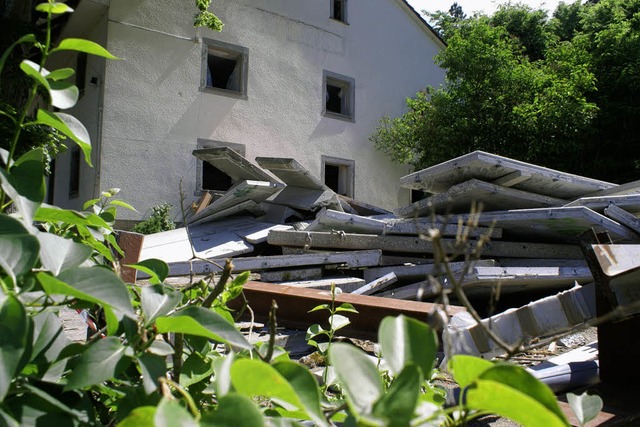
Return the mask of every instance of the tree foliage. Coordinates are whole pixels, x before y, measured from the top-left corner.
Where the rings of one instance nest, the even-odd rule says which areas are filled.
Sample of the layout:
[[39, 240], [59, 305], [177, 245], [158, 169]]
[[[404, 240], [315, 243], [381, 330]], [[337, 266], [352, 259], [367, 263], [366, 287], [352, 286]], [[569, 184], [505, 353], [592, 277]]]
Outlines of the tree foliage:
[[371, 138], [375, 145], [398, 163], [408, 163], [419, 169], [479, 149], [551, 167], [613, 181], [636, 180], [640, 145], [640, 0], [604, 0], [594, 3], [560, 4], [550, 19], [544, 10], [535, 10], [520, 4], [503, 5], [492, 16], [478, 15], [468, 17], [458, 8], [430, 15], [449, 46], [436, 56], [437, 63], [447, 71], [445, 82], [439, 88], [428, 87], [407, 101], [408, 113], [396, 118], [384, 117]]

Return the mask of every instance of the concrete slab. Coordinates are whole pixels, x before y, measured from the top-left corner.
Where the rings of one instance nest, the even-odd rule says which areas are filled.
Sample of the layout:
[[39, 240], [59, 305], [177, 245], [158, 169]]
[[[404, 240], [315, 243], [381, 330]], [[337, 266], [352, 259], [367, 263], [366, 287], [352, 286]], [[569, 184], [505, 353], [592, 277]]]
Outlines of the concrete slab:
[[271, 203], [277, 204], [300, 210], [309, 211], [316, 210], [324, 207], [339, 211], [343, 210], [341, 205], [337, 197], [336, 193], [329, 189], [323, 190], [304, 188], [292, 186], [287, 186], [270, 200]]
[[260, 275], [260, 280], [264, 282], [271, 282], [269, 283], [278, 282], [296, 281], [311, 280], [317, 280], [322, 278], [323, 271], [322, 267], [316, 267], [312, 268], [299, 268], [273, 271], [263, 271]]
[[640, 193], [640, 180], [624, 183], [613, 187], [604, 189], [584, 196], [586, 197], [592, 197], [617, 196], [637, 194]]
[[445, 191], [403, 207], [396, 209], [395, 213], [399, 216], [405, 218], [426, 216], [432, 214], [469, 213], [474, 204], [482, 203], [482, 211], [488, 211], [561, 206], [566, 204], [566, 200], [556, 198], [507, 187], [500, 186], [476, 179], [472, 179], [451, 187]]
[[566, 207], [579, 206], [583, 206], [600, 213], [604, 213], [604, 209], [610, 205], [614, 205], [627, 211], [636, 216], [640, 216], [640, 193], [635, 194], [591, 197], [586, 197], [578, 199], [565, 205]]
[[381, 277], [362, 286], [350, 292], [354, 294], [366, 295], [370, 295], [376, 292], [382, 291], [386, 289], [390, 286], [397, 282], [398, 279], [394, 273], [391, 272]]
[[188, 222], [192, 226], [209, 222], [215, 221], [241, 213], [251, 213], [256, 216], [264, 214], [260, 204], [257, 203], [252, 200], [247, 200], [235, 205], [218, 211], [196, 220], [192, 219]]
[[[275, 245], [300, 247], [308, 249], [318, 249], [329, 248], [349, 250], [380, 249], [384, 251], [403, 253], [433, 253], [434, 249], [432, 243], [418, 237], [396, 236], [383, 236], [359, 234], [297, 231], [274, 231], [269, 234], [268, 243]], [[582, 253], [576, 245], [494, 241], [486, 244], [482, 249], [482, 255], [488, 257], [496, 257], [505, 256], [527, 258], [561, 258], [582, 259]], [[463, 248], [457, 248], [455, 240], [445, 239], [443, 241], [446, 250], [451, 253], [459, 253]], [[476, 242], [469, 242], [466, 250], [471, 250]]]
[[343, 292], [350, 293], [362, 287], [365, 282], [363, 279], [350, 277], [340, 277], [336, 278], [326, 278], [317, 280], [301, 281], [293, 281], [277, 283], [278, 285], [289, 286], [297, 288], [303, 288], [327, 290], [331, 289], [332, 284], [341, 289]]
[[445, 217], [442, 220], [429, 218], [413, 218], [411, 219], [399, 219], [385, 220], [385, 227], [384, 234], [393, 235], [427, 235], [429, 229], [437, 228], [442, 236], [453, 236], [465, 234], [470, 237], [478, 237], [484, 235], [488, 235], [494, 239], [501, 239], [503, 230], [497, 227], [490, 228], [488, 227], [467, 227], [462, 224], [450, 224]]
[[496, 212], [488, 212], [480, 214], [478, 224], [486, 226], [494, 225], [503, 229], [504, 238], [532, 240], [537, 241], [542, 240], [556, 242], [577, 242], [581, 234], [590, 229], [608, 232], [613, 239], [624, 241], [634, 241], [637, 237], [635, 233], [617, 222], [585, 207], [570, 207], [516, 210]]
[[385, 227], [385, 222], [380, 220], [373, 219], [362, 216], [341, 212], [330, 209], [322, 209], [316, 216], [315, 220], [305, 228], [305, 231], [323, 231], [340, 230], [353, 233], [383, 234]]
[[511, 179], [499, 181], [503, 186], [511, 181], [512, 188], [518, 189], [561, 199], [574, 199], [601, 190], [609, 189], [616, 186], [615, 184], [575, 175], [480, 151], [476, 151], [411, 174], [401, 178], [400, 183], [403, 187], [416, 189], [433, 193], [442, 193], [452, 186], [474, 178], [489, 182], [495, 181], [508, 176], [513, 178], [513, 174], [518, 172], [527, 179]]
[[[443, 267], [432, 263], [427, 264], [414, 264], [367, 268], [363, 273], [365, 281], [370, 282], [382, 277], [392, 272], [401, 280], [421, 280], [430, 275], [437, 276], [441, 275], [443, 271]], [[473, 266], [495, 266], [495, 260], [478, 260], [468, 266], [473, 269]], [[459, 271], [465, 266], [466, 262], [449, 262], [450, 268], [455, 271]]]
[[637, 234], [636, 241], [640, 239], [640, 219], [635, 216], [629, 212], [615, 205], [610, 205], [609, 207], [605, 208], [604, 212], [606, 216], [618, 222], [623, 225], [632, 230]]
[[203, 149], [195, 150], [191, 153], [199, 159], [207, 162], [231, 177], [234, 182], [244, 180], [266, 181], [275, 183], [279, 181], [258, 167], [229, 147], [215, 147]]
[[294, 159], [290, 158], [262, 157], [257, 157], [256, 162], [263, 168], [268, 170], [281, 180], [288, 186], [320, 190], [325, 190], [329, 189], [324, 183], [317, 178], [313, 176], [310, 172]]

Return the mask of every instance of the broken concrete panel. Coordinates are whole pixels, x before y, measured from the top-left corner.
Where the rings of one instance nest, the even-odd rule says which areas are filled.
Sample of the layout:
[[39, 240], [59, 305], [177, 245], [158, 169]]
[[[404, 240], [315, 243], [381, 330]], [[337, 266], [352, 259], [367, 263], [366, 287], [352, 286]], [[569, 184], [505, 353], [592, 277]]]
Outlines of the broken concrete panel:
[[404, 207], [398, 208], [395, 212], [398, 216], [406, 218], [426, 216], [432, 214], [469, 213], [475, 203], [482, 203], [482, 211], [490, 211], [512, 209], [521, 209], [560, 206], [566, 204], [566, 200], [556, 198], [521, 190], [501, 186], [475, 179], [455, 185], [442, 192]]
[[384, 276], [377, 279], [366, 284], [365, 285], [350, 292], [354, 294], [366, 295], [370, 295], [375, 292], [383, 291], [393, 284], [397, 282], [398, 279], [394, 273], [390, 272]]
[[480, 214], [478, 224], [486, 226], [494, 225], [503, 229], [505, 236], [511, 239], [544, 240], [563, 242], [577, 242], [581, 234], [590, 229], [608, 232], [614, 239], [619, 240], [633, 241], [637, 238], [636, 233], [614, 221], [585, 207], [572, 207], [529, 209], [494, 212], [488, 212]]
[[[572, 327], [582, 324], [596, 316], [594, 283], [583, 286], [576, 286], [569, 290], [535, 301], [517, 309], [512, 309], [483, 320], [485, 327], [490, 328], [496, 333], [508, 344], [514, 346], [520, 344], [523, 338], [537, 338], [551, 335], [568, 330]], [[455, 354], [471, 354], [486, 358], [490, 358], [503, 354], [504, 350], [499, 347], [491, 340], [483, 329], [468, 315], [462, 314], [453, 317], [443, 336], [446, 357], [450, 357]]]
[[567, 204], [566, 207], [579, 206], [583, 206], [600, 213], [604, 213], [604, 209], [610, 205], [614, 205], [627, 211], [636, 216], [640, 216], [640, 193], [636, 194], [595, 197], [584, 197]]
[[207, 162], [231, 177], [234, 182], [242, 180], [267, 181], [274, 183], [279, 182], [275, 178], [253, 164], [248, 160], [229, 147], [215, 147], [203, 149], [194, 150], [192, 154], [199, 159]]
[[[269, 234], [268, 243], [274, 245], [299, 247], [310, 249], [332, 248], [346, 250], [380, 249], [384, 251], [407, 253], [433, 253], [433, 244], [418, 237], [396, 236], [383, 236], [359, 234], [297, 231], [274, 231]], [[579, 247], [574, 245], [495, 241], [486, 243], [482, 250], [482, 256], [493, 257], [506, 256], [528, 258], [583, 258]], [[445, 250], [456, 254], [460, 249], [455, 249], [455, 240], [443, 239]], [[475, 242], [469, 242], [467, 247], [470, 251], [474, 246]]]
[[215, 225], [206, 225], [190, 227], [188, 233], [186, 227], [145, 236], [144, 242], [140, 255], [140, 260], [155, 258], [160, 259], [168, 263], [189, 261], [194, 256], [207, 259], [234, 256], [254, 251], [253, 246], [247, 243], [235, 233], [221, 229]]
[[[453, 186], [474, 178], [489, 182], [508, 176], [519, 171], [525, 179], [512, 181], [512, 188], [562, 199], [574, 199], [601, 190], [612, 188], [615, 184], [575, 175], [480, 151], [476, 151], [411, 174], [401, 178], [400, 182], [403, 187], [416, 189], [433, 193], [441, 193]], [[509, 180], [505, 180], [502, 185], [507, 184]]]
[[277, 284], [285, 286], [291, 286], [297, 288], [306, 288], [326, 290], [330, 290], [333, 284], [344, 292], [350, 293], [362, 287], [365, 282], [363, 279], [351, 277], [339, 277], [337, 278], [328, 278], [316, 280], [302, 281], [293, 281], [277, 283]]
[[342, 211], [342, 208], [336, 195], [331, 189], [321, 190], [289, 186], [287, 186], [268, 202], [287, 206], [296, 209], [308, 211], [315, 210], [324, 207], [335, 210]]
[[323, 231], [340, 230], [353, 233], [378, 234], [383, 234], [385, 227], [385, 222], [378, 220], [328, 209], [322, 209], [316, 216], [316, 218], [304, 231]]
[[[366, 267], [378, 265], [381, 255], [381, 250], [369, 250], [342, 252], [311, 253], [295, 255], [279, 255], [260, 257], [240, 257], [233, 260], [234, 272], [249, 271], [260, 271], [268, 269], [277, 269], [290, 267], [337, 264], [344, 264], [352, 268]], [[199, 261], [170, 263], [170, 275], [206, 274], [221, 271], [220, 266], [224, 266], [224, 259], [218, 259], [215, 264]]]
[[282, 189], [282, 184], [278, 184], [265, 181], [259, 181], [245, 180], [235, 183], [223, 196], [212, 202], [208, 206], [192, 216], [189, 220], [189, 223], [194, 223], [207, 218], [215, 214], [238, 205], [248, 200], [259, 203], [270, 197]]
[[606, 208], [604, 212], [606, 216], [616, 221], [630, 229], [634, 231], [637, 235], [636, 240], [640, 239], [640, 219], [635, 216], [629, 212], [615, 205], [611, 205]]
[[[427, 264], [418, 264], [400, 265], [380, 267], [372, 267], [363, 271], [365, 282], [371, 282], [392, 272], [401, 280], [417, 280], [424, 279], [430, 275], [439, 275], [443, 274], [443, 266], [438, 266], [432, 263]], [[495, 266], [495, 260], [479, 260], [469, 264], [469, 268], [473, 269], [473, 266]], [[459, 271], [465, 266], [466, 262], [450, 262], [449, 267], [455, 271]]]
[[356, 214], [363, 216], [388, 215], [393, 213], [391, 212], [379, 207], [356, 200], [343, 195], [338, 194], [338, 198], [342, 201], [347, 203], [354, 209]]
[[615, 186], [592, 193], [586, 195], [583, 197], [595, 197], [616, 196], [631, 195], [640, 193], [640, 180], [639, 180]]
[[375, 296], [394, 299], [414, 301], [418, 299], [418, 295], [422, 295], [423, 297], [427, 297], [435, 295], [435, 291], [431, 289], [431, 285], [428, 280], [424, 280], [407, 285], [399, 286], [391, 289], [376, 293]]
[[252, 200], [247, 200], [236, 205], [210, 214], [205, 217], [195, 220], [192, 218], [189, 223], [191, 226], [214, 221], [234, 215], [239, 213], [246, 212], [253, 214], [254, 216], [258, 216], [264, 214], [260, 204], [258, 204]]
[[263, 271], [260, 275], [260, 280], [264, 282], [283, 282], [292, 281], [315, 280], [322, 279], [323, 271], [322, 267], [316, 267], [314, 268], [300, 268], [283, 270], [269, 271]]
[[263, 201], [260, 205], [264, 212], [264, 215], [258, 218], [259, 220], [276, 224], [284, 224], [289, 223], [295, 220], [300, 220], [304, 218], [300, 213], [290, 207], [272, 203], [268, 201]]
[[281, 180], [288, 186], [319, 190], [325, 190], [329, 189], [323, 182], [311, 175], [311, 173], [294, 159], [289, 158], [257, 157], [256, 162], [263, 168], [268, 170]]
[[500, 239], [502, 236], [502, 229], [495, 227], [466, 227], [462, 225], [448, 223], [436, 220], [435, 221], [431, 218], [416, 218], [412, 219], [400, 219], [386, 220], [384, 234], [393, 235], [428, 235], [429, 229], [438, 229], [441, 236], [447, 236], [466, 235], [473, 238], [485, 235], [495, 239]]

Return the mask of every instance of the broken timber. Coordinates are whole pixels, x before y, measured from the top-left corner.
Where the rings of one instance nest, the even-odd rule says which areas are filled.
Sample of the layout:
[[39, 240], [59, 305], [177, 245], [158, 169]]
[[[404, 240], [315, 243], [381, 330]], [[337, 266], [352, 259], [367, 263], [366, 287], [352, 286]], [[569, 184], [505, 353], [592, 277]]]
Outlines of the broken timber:
[[[279, 255], [259, 257], [240, 257], [233, 259], [234, 272], [249, 271], [262, 271], [260, 270], [303, 266], [345, 264], [352, 268], [373, 266], [380, 264], [381, 250], [370, 250], [342, 252], [316, 253], [293, 255]], [[206, 274], [220, 271], [225, 261], [224, 259], [208, 261], [197, 260], [169, 264], [171, 275]]]
[[[348, 250], [378, 249], [391, 252], [433, 254], [434, 248], [432, 243], [419, 237], [399, 236], [383, 236], [334, 232], [277, 231], [272, 231], [268, 237], [268, 243], [274, 245], [300, 247], [308, 249], [329, 248]], [[481, 256], [495, 257], [550, 258], [560, 258], [577, 259], [582, 258], [580, 248], [574, 245], [496, 241], [485, 244], [482, 250]], [[443, 239], [445, 250], [450, 253], [457, 253], [461, 251], [455, 247], [455, 240]], [[463, 250], [471, 251], [475, 242], [469, 242]]]
[[602, 190], [613, 188], [615, 184], [558, 171], [516, 160], [480, 151], [470, 153], [411, 174], [401, 178], [400, 183], [403, 187], [421, 190], [433, 193], [440, 193], [446, 191], [452, 186], [474, 178], [500, 185], [562, 199], [573, 199]]

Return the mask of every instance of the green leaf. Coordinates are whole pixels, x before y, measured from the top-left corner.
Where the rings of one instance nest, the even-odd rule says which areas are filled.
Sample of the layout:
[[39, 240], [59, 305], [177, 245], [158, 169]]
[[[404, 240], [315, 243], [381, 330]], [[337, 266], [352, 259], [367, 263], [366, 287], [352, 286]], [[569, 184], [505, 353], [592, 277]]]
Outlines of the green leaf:
[[51, 112], [39, 109], [37, 113], [37, 119], [34, 123], [46, 125], [50, 126], [62, 133], [62, 134], [76, 142], [84, 154], [86, 163], [92, 167], [91, 158], [91, 146], [89, 133], [79, 120], [72, 116], [64, 113], [56, 112]]
[[137, 212], [137, 210], [131, 205], [121, 200], [112, 200], [109, 202], [112, 206], [113, 205], [125, 208], [132, 211]]
[[154, 427], [198, 427], [198, 424], [187, 410], [181, 405], [179, 401], [163, 398], [158, 405], [154, 418]]
[[45, 13], [57, 14], [70, 13], [74, 10], [65, 3], [57, 2], [51, 3], [42, 3], [37, 5], [35, 9], [37, 11]]
[[34, 44], [38, 42], [34, 34], [27, 34], [21, 37], [10, 46], [4, 52], [0, 58], [0, 76], [2, 73], [2, 71], [7, 59], [13, 50], [18, 44], [27, 43], [32, 43]]
[[120, 422], [116, 425], [119, 427], [155, 427], [154, 423], [154, 419], [156, 411], [156, 406], [142, 406], [134, 409]]
[[71, 342], [63, 329], [63, 325], [58, 316], [48, 311], [44, 311], [32, 317], [34, 326], [33, 341], [30, 361], [34, 360], [40, 356], [49, 363], [55, 362], [63, 349], [68, 346]]
[[44, 273], [38, 273], [37, 277], [43, 288], [49, 294], [54, 294], [71, 296], [86, 301], [113, 307], [128, 316], [135, 319], [135, 315], [128, 290], [122, 281], [112, 270], [98, 266], [93, 267], [73, 269], [64, 271], [56, 278]]
[[436, 335], [427, 324], [402, 315], [395, 317], [385, 317], [381, 323], [378, 332], [378, 338], [382, 355], [387, 362], [392, 372], [396, 374], [400, 373], [407, 363], [413, 363], [422, 369], [424, 377], [428, 378], [433, 367], [438, 346]]
[[179, 382], [181, 386], [188, 387], [198, 382], [208, 379], [214, 373], [213, 361], [209, 359], [205, 359], [200, 355], [196, 353], [192, 353], [184, 362], [180, 375]]
[[319, 335], [326, 335], [328, 336], [329, 331], [326, 330], [321, 327], [321, 325], [317, 324], [313, 324], [307, 329], [305, 338], [307, 341]]
[[134, 264], [127, 265], [127, 266], [143, 272], [149, 275], [151, 278], [150, 280], [152, 284], [155, 284], [163, 282], [169, 274], [169, 268], [166, 262], [158, 259], [147, 259]]
[[125, 348], [121, 343], [119, 338], [110, 336], [97, 341], [82, 353], [76, 366], [71, 372], [64, 390], [67, 391], [98, 384], [116, 376], [117, 367], [125, 352]]
[[347, 326], [351, 323], [349, 319], [349, 318], [346, 317], [341, 315], [336, 314], [329, 316], [329, 322], [331, 326], [330, 326], [333, 331], [336, 331]]
[[36, 236], [40, 244], [40, 260], [44, 269], [49, 270], [55, 277], [62, 271], [79, 267], [85, 261], [90, 258], [93, 252], [91, 247], [73, 241], [50, 233], [37, 232]]
[[20, 65], [20, 69], [28, 76], [35, 80], [38, 84], [42, 86], [50, 93], [51, 88], [49, 84], [44, 75], [48, 74], [48, 71], [32, 61], [28, 60], [23, 60]]
[[363, 351], [353, 345], [337, 342], [332, 345], [329, 349], [329, 359], [335, 371], [337, 377], [342, 385], [352, 412], [364, 415], [370, 414], [375, 401], [379, 399], [383, 392], [383, 385], [378, 371], [375, 365]]
[[35, 217], [36, 221], [55, 223], [59, 222], [79, 226], [87, 226], [104, 228], [110, 231], [112, 230], [111, 226], [99, 216], [91, 213], [83, 213], [71, 210], [64, 209], [54, 206], [43, 204], [37, 211]]
[[331, 308], [329, 304], [323, 304], [316, 306], [307, 312], [309, 313], [322, 310], [331, 310]]
[[159, 333], [173, 332], [194, 335], [204, 337], [225, 343], [241, 349], [251, 350], [253, 347], [238, 330], [221, 316], [213, 311], [198, 307], [193, 306], [182, 309], [168, 317], [160, 317], [156, 319], [156, 328]]
[[39, 246], [38, 239], [34, 236], [30, 234], [20, 221], [12, 217], [0, 213], [0, 266], [11, 278], [15, 285], [18, 278], [30, 272], [38, 258]]
[[83, 206], [83, 210], [87, 210], [88, 208], [97, 204], [101, 199], [99, 198], [93, 198], [95, 199], [91, 199], [85, 202]]
[[579, 396], [573, 393], [567, 393], [567, 400], [581, 426], [584, 425], [596, 417], [602, 409], [603, 405], [602, 399], [596, 395], [589, 395], [585, 392]]
[[153, 354], [160, 356], [166, 356], [174, 354], [174, 350], [171, 345], [159, 339], [155, 339], [149, 348], [148, 351]]
[[136, 358], [141, 371], [144, 389], [147, 394], [151, 394], [160, 387], [159, 378], [166, 376], [166, 362], [164, 357], [159, 356], [152, 354], [146, 353]]
[[0, 407], [0, 426], [5, 427], [20, 427], [20, 423], [17, 421]]
[[413, 417], [418, 401], [421, 385], [423, 381], [423, 376], [421, 371], [415, 364], [408, 364], [399, 375], [395, 378], [387, 391], [375, 404], [373, 410], [373, 416], [385, 419], [388, 426], [407, 426]]
[[27, 346], [29, 328], [27, 316], [25, 309], [21, 303], [15, 296], [11, 295], [6, 296], [0, 292], [0, 402], [3, 401], [17, 372], [24, 352]]
[[13, 204], [17, 211], [22, 217], [26, 224], [32, 224], [34, 214], [40, 206], [40, 202], [30, 200], [22, 195], [20, 193], [12, 184], [10, 176], [6, 174], [4, 169], [0, 167], [0, 185], [2, 189], [9, 197], [13, 202]]
[[234, 389], [239, 393], [249, 397], [262, 396], [282, 401], [294, 406], [303, 411], [304, 405], [293, 386], [272, 366], [258, 359], [237, 359], [231, 367], [231, 379]]
[[76, 105], [79, 98], [79, 88], [72, 83], [60, 81], [55, 81], [50, 83], [51, 105], [60, 109], [69, 109]]
[[110, 59], [118, 59], [97, 43], [88, 40], [72, 38], [68, 38], [62, 40], [58, 46], [50, 51], [50, 53], [56, 53], [54, 52], [69, 50], [76, 51], [103, 57]]
[[232, 352], [223, 357], [217, 358], [214, 361], [214, 371], [215, 375], [214, 380], [214, 384], [217, 397], [220, 397], [227, 395], [231, 388], [231, 367], [235, 358], [234, 353]]
[[357, 314], [359, 313], [351, 303], [342, 303], [342, 304], [334, 310], [337, 312], [348, 312]]
[[494, 363], [477, 357], [465, 355], [454, 355], [449, 362], [449, 369], [452, 373], [455, 381], [458, 383], [461, 388], [465, 388], [471, 384], [485, 371], [493, 367]]
[[314, 376], [303, 366], [298, 363], [291, 361], [281, 361], [273, 364], [273, 368], [277, 370], [289, 383], [293, 388], [302, 403], [304, 408], [316, 425], [325, 426], [327, 423], [321, 408], [321, 396], [318, 384]]
[[141, 293], [141, 304], [145, 319], [145, 326], [151, 325], [157, 317], [165, 316], [171, 311], [176, 308], [182, 299], [182, 294], [180, 291], [168, 286], [157, 284], [143, 287]]
[[42, 203], [44, 199], [46, 190], [44, 175], [44, 168], [45, 164], [44, 153], [40, 147], [29, 151], [23, 155], [15, 162], [10, 171], [9, 178], [14, 188], [23, 196], [34, 202]]
[[62, 68], [50, 72], [47, 76], [46, 74], [46, 79], [50, 81], [57, 81], [64, 80], [74, 75], [75, 73], [74, 69], [72, 68]]
[[200, 421], [200, 426], [205, 427], [261, 427], [265, 426], [265, 420], [259, 407], [248, 397], [235, 393], [231, 393], [218, 399], [218, 404], [215, 411], [211, 411], [204, 413]]

